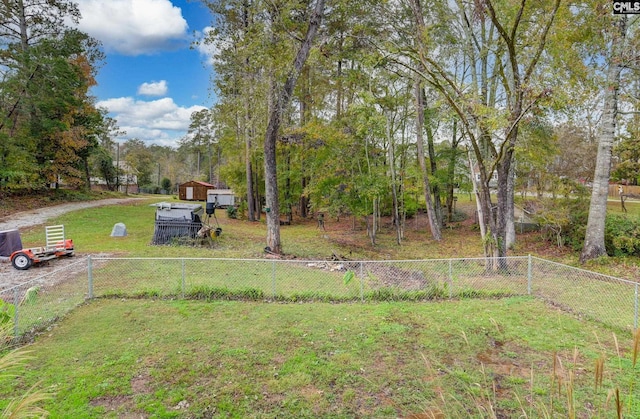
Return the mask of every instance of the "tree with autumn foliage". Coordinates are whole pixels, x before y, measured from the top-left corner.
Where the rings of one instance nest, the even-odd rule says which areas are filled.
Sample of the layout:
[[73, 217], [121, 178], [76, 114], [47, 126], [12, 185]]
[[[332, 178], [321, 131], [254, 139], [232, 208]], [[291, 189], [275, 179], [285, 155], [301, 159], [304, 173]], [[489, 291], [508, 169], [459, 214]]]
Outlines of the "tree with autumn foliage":
[[95, 82], [95, 71], [103, 57], [97, 42], [87, 35], [68, 26], [67, 21], [77, 22], [80, 13], [75, 2], [64, 0], [50, 0], [44, 8], [41, 1], [21, 0], [0, 3], [0, 44], [3, 48], [0, 57], [3, 75], [0, 85], [0, 178], [0, 190], [13, 190], [17, 188], [38, 189], [50, 184], [57, 184], [61, 178], [69, 185], [80, 187], [90, 187], [90, 171], [89, 156], [98, 149], [98, 138], [107, 125], [103, 112], [96, 109], [93, 99], [87, 92]]

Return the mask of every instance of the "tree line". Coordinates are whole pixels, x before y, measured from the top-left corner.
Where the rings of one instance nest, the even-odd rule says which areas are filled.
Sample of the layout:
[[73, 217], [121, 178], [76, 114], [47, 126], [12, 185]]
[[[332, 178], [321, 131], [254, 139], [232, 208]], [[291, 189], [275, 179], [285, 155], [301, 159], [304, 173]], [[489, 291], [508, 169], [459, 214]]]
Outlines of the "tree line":
[[[247, 198], [249, 220], [259, 217], [263, 206], [267, 208], [268, 246], [278, 252], [281, 246], [275, 233], [281, 214], [289, 217], [295, 207], [303, 217], [308, 210], [364, 217], [373, 244], [381, 211], [393, 216], [398, 243], [402, 241], [405, 218], [419, 205], [426, 206], [432, 238], [441, 240], [440, 228], [453, 217], [454, 189], [467, 188], [475, 193], [479, 223], [486, 256], [503, 257], [514, 242], [514, 198], [519, 187], [554, 193], [562, 189], [583, 190], [585, 185], [593, 188], [582, 260], [604, 255], [603, 229], [609, 180], [615, 179], [638, 183], [638, 158], [632, 153], [637, 123], [636, 19], [613, 14], [611, 2], [554, 0], [526, 1], [485, 0], [444, 2], [428, 0], [368, 1], [311, 1], [205, 0], [216, 17], [216, 29], [207, 41], [216, 46], [215, 67], [218, 102], [211, 110], [217, 131], [216, 138], [223, 148], [236, 150], [224, 169], [232, 185]], [[320, 7], [323, 20], [308, 59], [299, 69], [294, 68]], [[274, 110], [281, 112], [281, 128], [274, 149], [271, 125]], [[286, 86], [295, 71], [300, 75], [286, 108], [278, 109], [287, 97]]]
[[[132, 138], [119, 145], [115, 139], [124, 135], [105, 109], [98, 108], [90, 90], [96, 83], [95, 77], [105, 59], [100, 43], [86, 34], [74, 28], [80, 17], [80, 10], [73, 0], [11, 0], [0, 3], [0, 194], [29, 193], [51, 187], [58, 188], [62, 182], [66, 187], [89, 189], [98, 177], [110, 190], [122, 189], [132, 179], [136, 179], [137, 186], [152, 191], [161, 188], [171, 191], [172, 181], [184, 181], [200, 172], [197, 167], [208, 159], [204, 153], [194, 162], [192, 146], [186, 145], [189, 150], [145, 144], [142, 140]], [[194, 135], [197, 140], [209, 134]]]
[[37, 190], [49, 184], [56, 184], [62, 176], [72, 185], [88, 187], [91, 170], [89, 158], [98, 151], [98, 141], [101, 136], [108, 135], [108, 119], [103, 111], [97, 109], [88, 91], [95, 83], [96, 69], [103, 57], [97, 42], [87, 35], [70, 27], [67, 22], [77, 22], [80, 15], [76, 4], [67, 0], [46, 1], [30, 0], [15, 0], [0, 2], [0, 42], [2, 46], [0, 57], [0, 185], [3, 190]]
[[[212, 108], [193, 114], [189, 132], [175, 148], [148, 145], [134, 138], [118, 146], [112, 139], [119, 129], [86, 95], [102, 55], [96, 43], [87, 36], [63, 27], [59, 16], [78, 17], [73, 1], [49, 1], [56, 6], [31, 24], [43, 29], [23, 31], [18, 5], [38, 5], [38, 0], [3, 2], [4, 67], [0, 159], [0, 188], [29, 184], [36, 189], [62, 175], [83, 187], [93, 173], [117, 185], [121, 158], [138, 177], [139, 185], [170, 186], [194, 178], [232, 187], [239, 196], [249, 221], [267, 216], [267, 245], [275, 254], [280, 252], [279, 224], [283, 219], [320, 213], [364, 219], [371, 244], [375, 244], [381, 215], [392, 215], [397, 243], [402, 242], [408, 217], [425, 208], [433, 240], [441, 240], [441, 228], [455, 219], [456, 191], [474, 194], [485, 255], [498, 262], [515, 242], [514, 210], [517, 193], [571, 194], [591, 188], [591, 203], [582, 259], [586, 260], [604, 254], [603, 224], [606, 213], [606, 191], [611, 180], [637, 184], [640, 165], [637, 143], [638, 117], [637, 37], [636, 18], [613, 14], [611, 2], [600, 0], [577, 1], [559, 0], [459, 0], [444, 2], [433, 0], [329, 0], [201, 0], [212, 11], [214, 30], [204, 42], [215, 46], [213, 87], [218, 101]], [[35, 34], [32, 40], [18, 37], [21, 32]]]

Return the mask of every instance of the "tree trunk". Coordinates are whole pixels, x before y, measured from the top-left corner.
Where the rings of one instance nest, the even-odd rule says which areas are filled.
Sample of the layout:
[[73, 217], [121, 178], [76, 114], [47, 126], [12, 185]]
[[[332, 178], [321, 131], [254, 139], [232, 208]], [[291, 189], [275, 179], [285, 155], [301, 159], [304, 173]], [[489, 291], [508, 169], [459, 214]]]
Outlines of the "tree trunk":
[[[433, 238], [437, 241], [442, 240], [441, 229], [441, 224], [434, 209], [431, 199], [431, 189], [429, 184], [428, 173], [425, 160], [423, 135], [424, 127], [424, 94], [420, 79], [416, 76], [415, 88], [416, 110], [416, 136], [418, 160], [423, 180], [423, 186], [426, 203], [428, 221]], [[413, 0], [411, 3], [412, 10], [416, 21], [416, 35], [417, 44], [421, 44], [419, 40], [424, 34], [423, 33], [425, 26], [420, 0]], [[424, 69], [424, 65], [420, 64], [421, 69]]]
[[[343, 89], [342, 74], [342, 60], [338, 60], [337, 65], [337, 72], [336, 77], [337, 81], [336, 94], [336, 120], [339, 120], [342, 114]], [[342, 40], [341, 38], [340, 47], [340, 52], [342, 49]]]
[[[305, 65], [303, 74], [304, 85], [302, 97], [300, 101], [300, 127], [303, 128], [310, 119], [312, 97], [311, 99], [311, 90], [310, 69]], [[301, 159], [300, 163], [301, 171], [301, 188], [302, 192], [298, 200], [299, 215], [302, 219], [306, 219], [308, 215], [307, 206], [308, 208], [308, 199], [305, 195], [305, 189], [308, 183], [308, 176], [305, 175], [306, 169], [306, 150], [301, 152]], [[306, 148], [306, 144], [303, 144], [302, 148]]]
[[446, 196], [447, 218], [447, 222], [452, 222], [454, 214], [454, 190], [455, 178], [456, 164], [458, 157], [458, 148], [457, 127], [457, 120], [454, 120], [452, 134], [451, 151], [449, 157], [447, 169], [447, 186]]
[[253, 185], [254, 194], [252, 198], [254, 203], [254, 209], [255, 213], [254, 220], [259, 221], [261, 220], [262, 208], [262, 201], [259, 188], [258, 189], [259, 179], [259, 173], [255, 169], [258, 165], [258, 163], [254, 161], [252, 164], [252, 172], [254, 176]]
[[255, 221], [255, 208], [253, 184], [252, 155], [251, 151], [252, 149], [252, 144], [249, 127], [250, 119], [248, 104], [247, 105], [245, 120], [244, 134], [245, 140], [245, 163], [247, 187], [247, 201], [248, 221]]
[[516, 243], [515, 224], [514, 225], [515, 219], [514, 209], [515, 203], [514, 199], [515, 197], [515, 170], [513, 162], [510, 162], [507, 183], [506, 207], [505, 222], [505, 245], [506, 249], [513, 249]]
[[82, 158], [83, 165], [85, 178], [85, 184], [87, 191], [91, 191], [91, 178], [89, 164], [88, 159], [86, 156]]
[[247, 201], [248, 221], [255, 221], [255, 206], [253, 184], [253, 175], [251, 161], [251, 157], [249, 152], [251, 145], [249, 140], [247, 137], [246, 152], [246, 170], [247, 192]]
[[[429, 157], [430, 169], [430, 175], [436, 176], [437, 168], [434, 144], [433, 131], [431, 128], [431, 121], [429, 118], [425, 125], [425, 129], [427, 136], [427, 149]], [[443, 219], [442, 205], [440, 199], [440, 190], [437, 184], [430, 187], [433, 195], [433, 201], [435, 218], [439, 226], [444, 226]], [[423, 102], [423, 114], [426, 107], [426, 100], [424, 90], [421, 95]]]
[[291, 180], [291, 151], [289, 147], [285, 147], [286, 159], [286, 171], [285, 189], [284, 193], [285, 197], [287, 221], [289, 225], [292, 223], [292, 216], [291, 193], [291, 187], [292, 189]]
[[[483, 243], [485, 243], [487, 231], [486, 230], [486, 226], [484, 209], [481, 198], [480, 189], [479, 189], [473, 162], [471, 156], [471, 152], [467, 151], [470, 172], [470, 176], [471, 180], [476, 203], [476, 208], [478, 219], [478, 223], [481, 235], [481, 239]], [[486, 257], [486, 250], [485, 255]]]
[[509, 193], [509, 174], [512, 161], [511, 153], [505, 153], [507, 154], [503, 160], [498, 163], [497, 168], [497, 174], [498, 178], [497, 185], [497, 203], [495, 211], [492, 212], [492, 218], [490, 222], [495, 218], [495, 223], [491, 227], [492, 234], [494, 238], [492, 244], [496, 246], [493, 256], [501, 258], [506, 256], [507, 232], [507, 228], [509, 209]]
[[[267, 224], [267, 246], [272, 253], [282, 254], [280, 235], [280, 208], [277, 181], [276, 147], [277, 139], [284, 110], [288, 105], [301, 70], [309, 55], [312, 42], [319, 28], [324, 10], [325, 0], [318, 0], [315, 8], [309, 20], [309, 24], [305, 39], [296, 55], [292, 69], [287, 78], [282, 89], [275, 98], [269, 117], [264, 146], [265, 173], [266, 205], [268, 209], [266, 214]], [[271, 88], [276, 89], [275, 82]]]
[[427, 215], [430, 228], [434, 240], [440, 241], [442, 238], [440, 227], [433, 206], [431, 198], [431, 190], [430, 188], [424, 152], [423, 132], [424, 126], [424, 103], [422, 97], [423, 92], [422, 87], [419, 81], [416, 81], [415, 91], [416, 103], [416, 115], [417, 119], [416, 124], [416, 133], [417, 155], [421, 173], [423, 178], [423, 190], [426, 202], [427, 210]]
[[[256, 201], [254, 195], [254, 189], [252, 161], [252, 134], [253, 136], [250, 101], [253, 96], [253, 76], [252, 73], [249, 77], [248, 93], [245, 97], [244, 110], [244, 128], [243, 133], [245, 140], [245, 165], [247, 188], [247, 201], [248, 221], [256, 221]], [[249, 5], [247, 1], [243, 1], [243, 23], [245, 35], [249, 33]], [[249, 68], [249, 56], [245, 60], [246, 68]]]
[[308, 209], [309, 201], [306, 195], [304, 195], [304, 192], [309, 181], [309, 179], [307, 176], [303, 176], [301, 180], [301, 184], [303, 193], [300, 197], [299, 202], [299, 206], [300, 216], [302, 219], [306, 219], [309, 215], [308, 213]]
[[608, 65], [604, 103], [603, 121], [599, 133], [599, 140], [594, 178], [584, 245], [580, 258], [581, 263], [606, 255], [604, 236], [609, 181], [611, 165], [611, 154], [615, 136], [619, 88], [622, 68], [621, 64], [624, 47], [623, 43], [626, 35], [626, 16], [619, 17], [612, 40], [611, 53]]
[[391, 185], [393, 205], [393, 219], [396, 232], [396, 241], [399, 246], [402, 241], [402, 237], [398, 198], [396, 176], [395, 162], [394, 143], [391, 133], [391, 125], [390, 118], [387, 114], [386, 121], [386, 130], [388, 145], [389, 168], [391, 179]]

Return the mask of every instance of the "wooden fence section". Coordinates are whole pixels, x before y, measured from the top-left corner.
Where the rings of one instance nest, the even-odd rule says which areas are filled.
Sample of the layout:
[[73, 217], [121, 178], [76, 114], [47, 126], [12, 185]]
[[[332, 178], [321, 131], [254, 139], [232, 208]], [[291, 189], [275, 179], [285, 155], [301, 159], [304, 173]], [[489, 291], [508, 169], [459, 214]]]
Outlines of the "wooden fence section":
[[[620, 198], [620, 190], [622, 190], [622, 193], [626, 195], [633, 195], [640, 196], [640, 186], [626, 185], [610, 184], [608, 193], [609, 197], [613, 197]], [[622, 187], [622, 189], [619, 188]]]

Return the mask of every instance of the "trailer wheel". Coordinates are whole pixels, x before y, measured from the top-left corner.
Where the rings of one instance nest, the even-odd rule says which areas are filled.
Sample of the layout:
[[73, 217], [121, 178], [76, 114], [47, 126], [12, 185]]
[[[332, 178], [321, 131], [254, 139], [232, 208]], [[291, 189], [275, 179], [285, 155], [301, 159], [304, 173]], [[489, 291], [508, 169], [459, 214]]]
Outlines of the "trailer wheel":
[[25, 253], [23, 252], [19, 252], [21, 253], [18, 253], [13, 257], [11, 261], [14, 268], [20, 270], [26, 270], [30, 268], [33, 262], [31, 258]]

